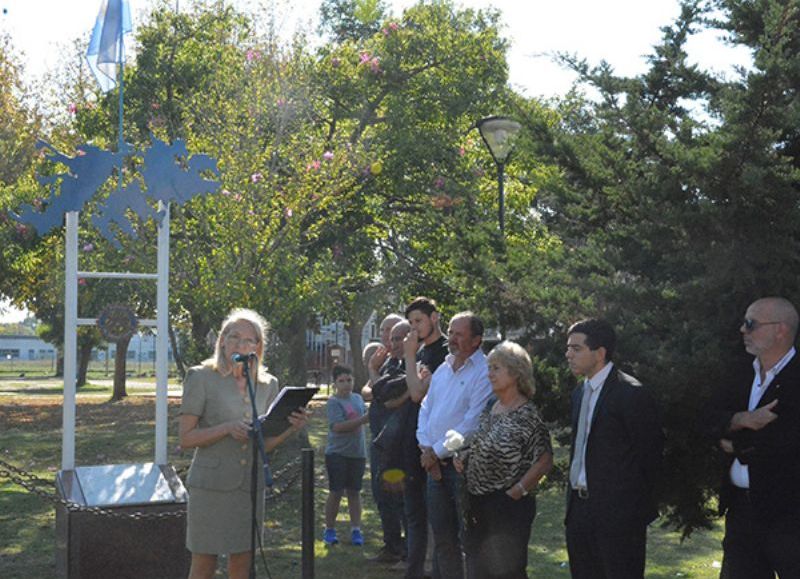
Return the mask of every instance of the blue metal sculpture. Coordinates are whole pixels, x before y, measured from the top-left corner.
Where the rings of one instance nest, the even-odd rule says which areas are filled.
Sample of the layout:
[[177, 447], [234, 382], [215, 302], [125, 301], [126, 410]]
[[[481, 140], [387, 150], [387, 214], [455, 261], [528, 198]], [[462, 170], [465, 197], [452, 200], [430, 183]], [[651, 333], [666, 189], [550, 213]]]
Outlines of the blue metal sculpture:
[[39, 177], [39, 181], [50, 186], [50, 197], [45, 200], [43, 213], [30, 204], [22, 205], [19, 214], [11, 214], [15, 220], [29, 224], [42, 234], [63, 223], [64, 214], [73, 211], [81, 211], [84, 206], [112, 176], [114, 169], [120, 166], [121, 157], [142, 156], [143, 162], [139, 175], [123, 187], [114, 189], [105, 200], [98, 204], [98, 212], [92, 216], [92, 221], [106, 239], [119, 246], [116, 231], [132, 237], [137, 237], [128, 214], [129, 209], [143, 221], [153, 217], [159, 223], [163, 216], [153, 208], [158, 201], [181, 205], [196, 195], [216, 192], [220, 185], [218, 181], [206, 178], [205, 173], [219, 177], [215, 159], [203, 154], [189, 155], [184, 142], [179, 140], [170, 145], [153, 137], [152, 146], [140, 153], [129, 148], [119, 153], [108, 152], [88, 144], [78, 148], [78, 154], [71, 158], [46, 143], [40, 142], [36, 146], [49, 152], [50, 159], [67, 167], [67, 172], [45, 177]]

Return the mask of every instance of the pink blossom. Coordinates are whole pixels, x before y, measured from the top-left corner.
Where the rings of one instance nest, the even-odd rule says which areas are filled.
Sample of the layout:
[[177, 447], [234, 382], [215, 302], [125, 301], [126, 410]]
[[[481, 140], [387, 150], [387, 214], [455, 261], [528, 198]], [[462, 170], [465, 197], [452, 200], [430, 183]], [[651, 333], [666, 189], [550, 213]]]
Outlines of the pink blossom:
[[75, 155], [78, 156], [85, 156], [86, 154], [86, 152], [85, 151], [81, 149], [77, 149]]
[[459, 148], [459, 156], [464, 157], [466, 152], [464, 147], [463, 146]]
[[381, 71], [380, 66], [380, 59], [377, 57], [373, 57], [371, 61], [370, 62], [370, 66], [371, 72], [377, 74]]
[[246, 59], [248, 62], [252, 62], [260, 59], [262, 57], [260, 50], [250, 49], [246, 51]]
[[440, 189], [444, 187], [446, 182], [444, 177], [440, 176], [435, 179], [434, 183], [434, 187]]
[[253, 183], [257, 183], [263, 180], [263, 176], [261, 172], [256, 172], [251, 175], [251, 182]]
[[230, 196], [231, 194], [231, 192], [227, 189], [222, 189], [221, 192], [222, 195], [226, 196]]
[[77, 283], [81, 286], [86, 286], [88, 282], [87, 281], [85, 278], [80, 278]]
[[308, 171], [315, 170], [319, 170], [321, 166], [321, 162], [318, 160], [314, 160], [314, 161], [310, 163], [306, 166]]
[[90, 252], [94, 250], [94, 246], [91, 242], [84, 244], [83, 248], [82, 248], [84, 252]]
[[360, 54], [360, 59], [359, 64], [365, 64], [369, 63], [372, 57], [371, 56], [369, 52], [363, 52], [361, 53]]
[[242, 201], [243, 197], [240, 193], [235, 193], [232, 197], [234, 201], [238, 202]]
[[155, 111], [159, 110], [161, 107], [160, 103], [156, 102], [152, 102], [151, 105], [151, 109]]
[[17, 234], [21, 235], [25, 235], [28, 231], [28, 227], [24, 224], [18, 223], [15, 227]]
[[382, 33], [386, 36], [388, 36], [393, 32], [397, 31], [399, 27], [399, 26], [396, 22], [392, 22], [382, 29]]
[[68, 106], [68, 112], [73, 115], [77, 113], [78, 108], [76, 104], [74, 103], [70, 103]]
[[331, 161], [334, 159], [334, 155], [332, 151], [326, 151], [323, 155], [323, 159], [327, 161]]
[[278, 98], [276, 102], [276, 104], [278, 107], [282, 107], [286, 105], [287, 103], [286, 99], [280, 98]]
[[338, 68], [340, 65], [340, 59], [337, 57], [332, 57], [331, 60], [331, 66], [335, 68]]
[[33, 206], [40, 210], [42, 209], [43, 205], [43, 201], [41, 198], [37, 198], [33, 200]]

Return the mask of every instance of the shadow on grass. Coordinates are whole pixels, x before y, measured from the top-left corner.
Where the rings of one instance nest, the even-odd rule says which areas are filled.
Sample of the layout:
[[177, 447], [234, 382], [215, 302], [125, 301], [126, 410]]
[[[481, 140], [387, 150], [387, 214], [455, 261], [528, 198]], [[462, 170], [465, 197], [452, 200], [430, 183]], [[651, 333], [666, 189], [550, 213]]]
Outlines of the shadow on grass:
[[[151, 397], [133, 396], [117, 404], [90, 398], [79, 400], [77, 414], [76, 457], [78, 464], [111, 464], [151, 462], [153, 455], [154, 429], [154, 401]], [[53, 577], [55, 552], [54, 506], [0, 477], [0, 576], [4, 579]], [[399, 571], [367, 561], [367, 557], [376, 554], [382, 544], [379, 518], [369, 490], [368, 472], [364, 481], [362, 526], [367, 542], [361, 549], [344, 543], [328, 549], [321, 541], [324, 505], [328, 493], [324, 464], [324, 446], [327, 430], [324, 401], [314, 401], [314, 416], [310, 424], [309, 438], [315, 449], [315, 576], [320, 579], [397, 579], [403, 575]], [[0, 397], [0, 457], [44, 479], [53, 480], [60, 463], [61, 443], [61, 401], [25, 391], [20, 394]], [[681, 544], [678, 534], [654, 526], [649, 532], [647, 577], [657, 579], [680, 577], [692, 579], [710, 579], [719, 576], [712, 562], [721, 558], [721, 530], [718, 524], [712, 531], [700, 531]], [[265, 549], [271, 575], [275, 579], [301, 578], [301, 488], [297, 481], [280, 497], [267, 503], [265, 530]], [[529, 576], [535, 579], [557, 579], [569, 577], [563, 530], [564, 498], [559, 488], [550, 488], [540, 493], [529, 552]], [[185, 472], [191, 458], [191, 453], [177, 454], [176, 422], [180, 401], [171, 399], [169, 410], [169, 461], [181, 472]], [[273, 453], [272, 464], [275, 471], [299, 454], [299, 442], [294, 438]], [[339, 536], [348, 537], [349, 527], [344, 500], [338, 521]], [[267, 577], [259, 557], [258, 578]]]

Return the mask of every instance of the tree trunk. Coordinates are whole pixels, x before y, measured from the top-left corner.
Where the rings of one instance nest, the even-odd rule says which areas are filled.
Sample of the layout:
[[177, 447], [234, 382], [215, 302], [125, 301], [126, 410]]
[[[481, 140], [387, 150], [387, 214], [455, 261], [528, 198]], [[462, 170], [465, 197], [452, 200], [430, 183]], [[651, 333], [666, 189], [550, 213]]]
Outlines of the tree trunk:
[[64, 377], [64, 362], [63, 349], [59, 349], [57, 353], [56, 366], [55, 373], [55, 377]]
[[93, 343], [85, 343], [80, 345], [78, 356], [78, 370], [76, 388], [82, 388], [86, 383], [87, 373], [93, 347]]
[[363, 345], [362, 340], [364, 327], [371, 316], [382, 292], [382, 288], [371, 288], [359, 293], [356, 299], [351, 303], [350, 307], [345, 308], [345, 323], [348, 334], [351, 349], [354, 384], [354, 391], [359, 393], [368, 380], [368, 373], [362, 358]]
[[112, 402], [121, 400], [127, 396], [126, 387], [126, 372], [127, 354], [129, 343], [131, 338], [128, 337], [116, 342], [116, 348], [113, 387], [113, 391], [111, 400]]
[[173, 327], [170, 323], [168, 326], [170, 343], [176, 365], [177, 371], [182, 381], [185, 376], [185, 368], [181, 353], [178, 348], [177, 337]]
[[289, 379], [289, 384], [298, 386], [305, 387], [307, 382], [307, 360], [306, 331], [308, 324], [308, 320], [307, 315], [303, 312], [298, 312], [292, 319], [286, 337], [286, 342], [289, 355], [288, 362], [287, 372]]
[[357, 312], [353, 312], [351, 319], [346, 320], [346, 327], [348, 334], [352, 356], [352, 364], [354, 383], [354, 392], [359, 393], [364, 384], [367, 382], [368, 374], [362, 359], [362, 347], [361, 343], [364, 324], [364, 320], [359, 319]]

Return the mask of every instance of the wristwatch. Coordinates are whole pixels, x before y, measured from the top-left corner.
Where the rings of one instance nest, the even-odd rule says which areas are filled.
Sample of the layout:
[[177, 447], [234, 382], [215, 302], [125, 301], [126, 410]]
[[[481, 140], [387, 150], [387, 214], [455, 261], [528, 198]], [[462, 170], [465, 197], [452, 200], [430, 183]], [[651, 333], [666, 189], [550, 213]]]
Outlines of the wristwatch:
[[528, 496], [529, 492], [520, 481], [515, 484], [520, 488], [522, 492], [522, 496]]

